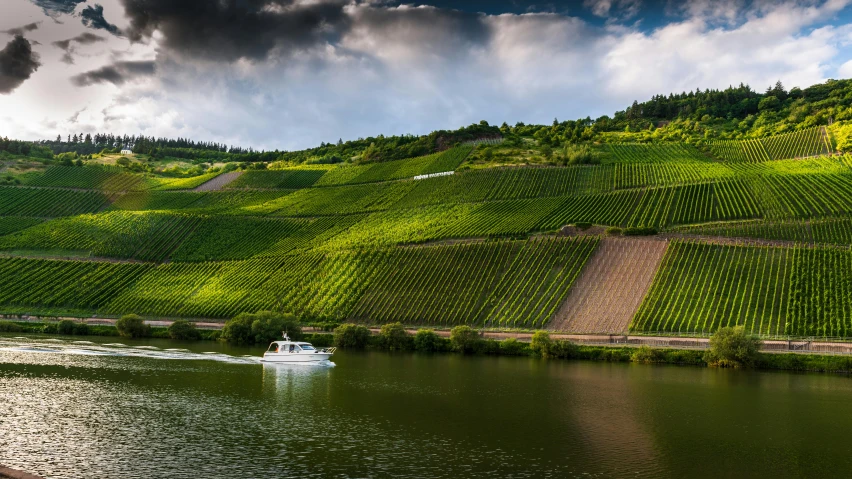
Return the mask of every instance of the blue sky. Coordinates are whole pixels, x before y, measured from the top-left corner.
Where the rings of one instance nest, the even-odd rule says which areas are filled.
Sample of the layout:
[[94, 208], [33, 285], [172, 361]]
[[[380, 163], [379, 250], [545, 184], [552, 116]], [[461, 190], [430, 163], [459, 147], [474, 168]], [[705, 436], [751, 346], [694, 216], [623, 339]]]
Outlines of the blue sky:
[[608, 114], [656, 94], [748, 83], [761, 90], [780, 79], [785, 85], [805, 87], [832, 78], [852, 78], [852, 0], [655, 0], [589, 0], [574, 2], [527, 2], [504, 0], [453, 2], [445, 0], [410, 3], [387, 0], [242, 0], [231, 2], [152, 0], [4, 0], [0, 6], [0, 135], [26, 139], [54, 138], [59, 134], [106, 132], [192, 138], [267, 149], [299, 149], [325, 142], [386, 134], [419, 134], [484, 121], [540, 123]]

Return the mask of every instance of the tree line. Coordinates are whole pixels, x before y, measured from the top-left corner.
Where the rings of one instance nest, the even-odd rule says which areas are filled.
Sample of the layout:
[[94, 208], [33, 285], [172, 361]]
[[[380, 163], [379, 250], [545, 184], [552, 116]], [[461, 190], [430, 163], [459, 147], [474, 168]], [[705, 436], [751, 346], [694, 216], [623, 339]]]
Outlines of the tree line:
[[425, 135], [376, 136], [347, 141], [323, 143], [316, 147], [297, 151], [261, 151], [213, 142], [126, 135], [73, 133], [34, 143], [4, 139], [0, 151], [32, 156], [45, 155], [47, 151], [33, 146], [46, 147], [55, 154], [70, 152], [85, 155], [131, 148], [134, 153], [148, 155], [156, 159], [169, 157], [202, 162], [237, 162], [260, 163], [282, 162], [295, 164], [352, 162], [367, 163], [421, 156], [445, 149], [462, 142], [485, 138], [505, 138], [519, 147], [525, 138], [533, 139], [538, 147], [554, 148], [596, 142], [619, 141], [683, 141], [699, 144], [708, 139], [759, 138], [852, 119], [852, 80], [830, 80], [802, 89], [797, 87], [787, 90], [780, 81], [760, 93], [744, 83], [721, 90], [710, 89], [655, 95], [645, 102], [634, 101], [630, 106], [609, 116], [562, 121], [555, 119], [551, 125], [528, 125], [520, 121], [513, 126], [503, 123], [499, 128], [484, 121], [454, 130], [438, 130]]

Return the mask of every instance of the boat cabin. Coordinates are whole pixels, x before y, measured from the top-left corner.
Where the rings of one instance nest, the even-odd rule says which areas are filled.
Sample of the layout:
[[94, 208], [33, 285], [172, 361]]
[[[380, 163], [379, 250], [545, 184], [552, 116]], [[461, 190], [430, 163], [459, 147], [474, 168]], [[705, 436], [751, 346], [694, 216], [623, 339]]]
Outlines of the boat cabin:
[[291, 341], [286, 332], [283, 335], [283, 341], [275, 341], [271, 343], [266, 353], [303, 353], [301, 352], [310, 353], [315, 353], [319, 351], [310, 344], [311, 343]]
[[271, 343], [267, 352], [272, 353], [290, 353], [311, 352], [315, 352], [316, 350], [310, 343], [286, 341], [276, 341]]

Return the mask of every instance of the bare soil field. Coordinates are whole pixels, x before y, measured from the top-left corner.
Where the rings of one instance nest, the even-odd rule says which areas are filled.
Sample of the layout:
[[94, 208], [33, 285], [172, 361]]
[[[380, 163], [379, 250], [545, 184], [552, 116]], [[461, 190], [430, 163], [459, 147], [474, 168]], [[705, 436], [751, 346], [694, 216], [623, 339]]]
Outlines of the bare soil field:
[[582, 333], [625, 333], [649, 288], [668, 245], [666, 239], [654, 238], [626, 238], [604, 237], [592, 258], [584, 268], [565, 301], [548, 325], [549, 330]]
[[217, 191], [221, 189], [226, 185], [235, 180], [242, 175], [243, 171], [234, 171], [221, 174], [197, 187], [192, 191]]

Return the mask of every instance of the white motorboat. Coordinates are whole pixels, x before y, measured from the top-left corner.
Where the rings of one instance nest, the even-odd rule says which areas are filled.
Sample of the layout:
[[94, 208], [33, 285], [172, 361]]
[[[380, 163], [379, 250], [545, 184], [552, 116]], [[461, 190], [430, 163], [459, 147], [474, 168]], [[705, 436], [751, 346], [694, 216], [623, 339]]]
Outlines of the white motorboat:
[[310, 343], [304, 342], [291, 341], [286, 332], [284, 332], [282, 341], [275, 341], [271, 343], [268, 349], [264, 354], [261, 361], [265, 362], [284, 363], [315, 363], [328, 360], [337, 349], [333, 347], [329, 348], [315, 348]]

